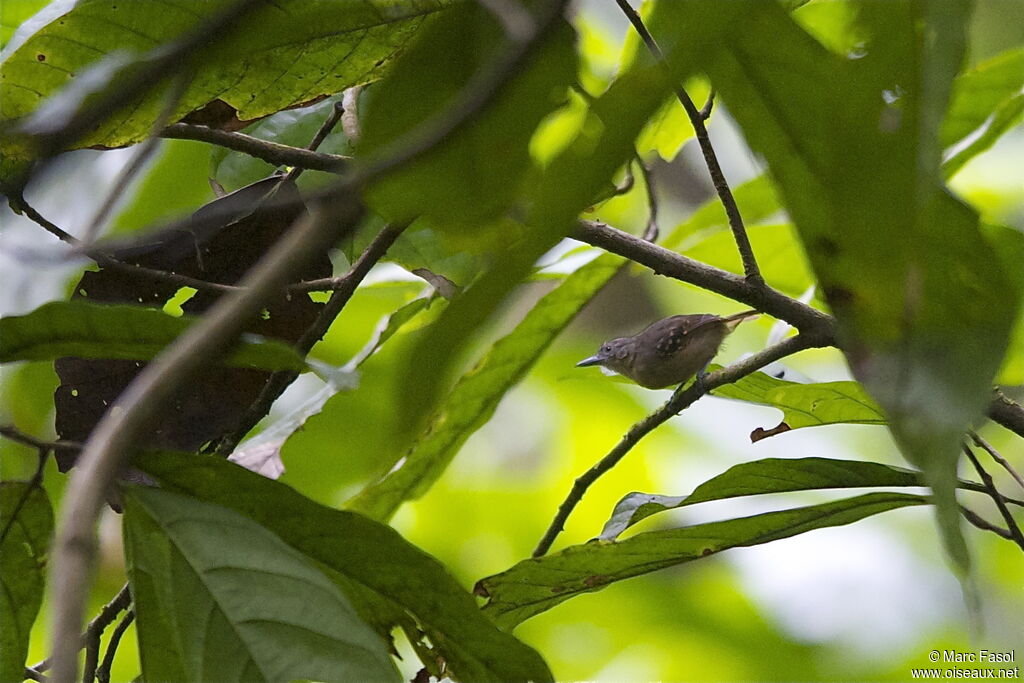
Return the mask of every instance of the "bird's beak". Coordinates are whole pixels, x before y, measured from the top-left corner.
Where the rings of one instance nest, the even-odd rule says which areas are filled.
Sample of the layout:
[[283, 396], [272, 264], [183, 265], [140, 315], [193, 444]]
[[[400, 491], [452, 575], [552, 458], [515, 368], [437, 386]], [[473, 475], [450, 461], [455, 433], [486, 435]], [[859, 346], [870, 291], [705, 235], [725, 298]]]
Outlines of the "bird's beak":
[[577, 363], [575, 367], [586, 367], [596, 365], [600, 365], [604, 360], [598, 355], [594, 355], [583, 360]]

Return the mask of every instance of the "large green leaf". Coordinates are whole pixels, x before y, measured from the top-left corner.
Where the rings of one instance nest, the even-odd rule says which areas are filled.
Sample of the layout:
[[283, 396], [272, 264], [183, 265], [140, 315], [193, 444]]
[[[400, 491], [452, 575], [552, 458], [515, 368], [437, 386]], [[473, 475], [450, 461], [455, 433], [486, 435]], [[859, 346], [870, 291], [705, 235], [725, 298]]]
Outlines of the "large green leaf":
[[[523, 63], [493, 102], [459, 132], [370, 189], [367, 202], [388, 219], [400, 220], [423, 215], [447, 229], [459, 227], [474, 228], [503, 213], [517, 196], [523, 177], [531, 166], [528, 143], [540, 120], [564, 101], [576, 74], [576, 55], [573, 45], [574, 35], [567, 25], [556, 20], [556, 26], [534, 46], [531, 58]], [[449, 110], [461, 92], [478, 81], [480, 72], [490, 67], [510, 45], [502, 26], [488, 9], [471, 3], [433, 19], [370, 96], [356, 156], [372, 156], [427, 120]]]
[[0, 590], [0, 681], [22, 681], [31, 631], [42, 600], [48, 551], [53, 528], [53, 512], [45, 491], [39, 486], [24, 482], [0, 482]]
[[[919, 472], [878, 463], [813, 457], [790, 459], [769, 458], [737, 465], [697, 486], [689, 496], [671, 496], [634, 492], [622, 498], [616, 505], [600, 536], [604, 540], [613, 540], [628, 528], [654, 514], [703, 502], [746, 496], [809, 490], [868, 487], [917, 487], [925, 485]], [[960, 488], [985, 491], [984, 487], [971, 482], [960, 482]]]
[[[3, 318], [0, 322], [0, 362], [23, 360], [49, 360], [62, 357], [138, 360], [150, 360], [194, 322], [186, 316], [174, 317], [155, 309], [138, 306], [96, 304], [80, 300], [63, 302], [51, 302], [26, 315]], [[225, 361], [230, 365], [268, 370], [305, 370], [305, 360], [291, 347], [279, 341], [247, 333]]]
[[1017, 94], [1001, 103], [997, 107], [986, 121], [982, 130], [975, 136], [970, 139], [969, 143], [959, 148], [943, 162], [942, 169], [944, 178], [950, 178], [971, 159], [989, 149], [1002, 135], [1016, 126], [1021, 120], [1024, 115], [1024, 94]]
[[491, 417], [501, 399], [525, 375], [556, 336], [625, 263], [619, 256], [605, 255], [579, 269], [537, 303], [513, 331], [495, 343], [475, 367], [458, 381], [441, 408], [433, 417], [419, 440], [402, 461], [382, 479], [366, 488], [347, 505], [352, 509], [378, 519], [388, 519], [403, 502], [420, 496], [433, 484], [452, 460], [465, 440]]
[[[358, 589], [347, 594], [359, 610], [370, 594], [370, 605], [396, 605], [398, 612], [411, 615], [458, 681], [547, 681], [553, 678], [540, 656], [532, 649], [497, 629], [478, 609], [475, 602], [438, 561], [404, 540], [395, 530], [360, 515], [319, 505], [288, 487], [221, 460], [183, 454], [163, 453], [138, 459], [137, 465], [160, 482], [165, 489], [184, 493], [241, 513], [281, 538], [289, 546], [329, 568]], [[385, 632], [394, 624], [383, 623]]]
[[137, 488], [125, 492], [125, 543], [138, 627], [143, 677], [148, 680], [230, 681], [288, 681], [298, 679], [345, 682], [355, 680], [378, 681], [400, 679], [384, 640], [359, 618], [341, 591], [304, 556], [258, 523], [230, 509], [164, 490]]
[[555, 554], [524, 560], [502, 573], [483, 579], [478, 583], [477, 593], [490, 598], [484, 609], [502, 627], [508, 629], [577, 595], [597, 591], [614, 582], [706, 557], [732, 548], [753, 546], [801, 534], [811, 530], [849, 524], [869, 516], [905, 506], [926, 504], [929, 500], [920, 496], [897, 493], [871, 493], [864, 495], [822, 504], [765, 513], [747, 517], [640, 534], [622, 541], [596, 541], [569, 547]]
[[783, 422], [788, 429], [834, 424], [886, 424], [885, 416], [877, 405], [857, 381], [842, 381], [805, 384], [786, 381], [759, 372], [746, 376], [737, 382], [714, 389], [712, 393], [717, 396], [777, 407], [783, 411]]
[[[240, 120], [249, 120], [378, 78], [384, 65], [405, 45], [426, 16], [450, 4], [445, 0], [317, 0], [298, 3], [260, 3], [220, 37], [192, 55], [195, 75], [174, 114], [176, 118], [218, 99], [231, 106]], [[65, 14], [44, 27], [11, 54], [0, 67], [0, 122], [21, 118], [36, 110], [41, 102], [82, 76], [87, 68], [112, 55], [137, 55], [174, 41], [221, 10], [227, 3], [198, 0], [168, 0], [160, 3], [83, 0]], [[163, 105], [161, 95], [149, 94], [84, 138], [77, 145], [123, 146], [145, 138]], [[98, 78], [102, 86], [117, 87], [117, 83]], [[116, 69], [107, 69], [107, 79], [116, 76]]]
[[[962, 573], [969, 561], [954, 494], [960, 434], [985, 408], [992, 380], [1003, 357], [1021, 296], [979, 230], [977, 214], [951, 196], [941, 184], [939, 130], [952, 82], [961, 63], [969, 4], [965, 0], [949, 3], [867, 3], [860, 8], [860, 25], [868, 37], [863, 57], [851, 60], [830, 53], [794, 23], [777, 3], [737, 2], [720, 5], [719, 21], [731, 24], [718, 49], [696, 53], [753, 148], [764, 156], [798, 230], [823, 291], [837, 319], [839, 340], [854, 373], [886, 412], [892, 432], [905, 455], [923, 471], [936, 496], [938, 517], [948, 551]], [[666, 3], [664, 27], [691, 26], [702, 3]]]

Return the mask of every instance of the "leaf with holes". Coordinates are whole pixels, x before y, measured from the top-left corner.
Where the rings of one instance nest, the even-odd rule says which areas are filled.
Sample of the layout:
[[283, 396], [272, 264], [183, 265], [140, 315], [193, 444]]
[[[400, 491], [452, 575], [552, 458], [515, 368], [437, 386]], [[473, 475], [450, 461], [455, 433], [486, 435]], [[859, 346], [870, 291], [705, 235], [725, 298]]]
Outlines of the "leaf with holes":
[[[287, 183], [278, 178], [267, 178], [207, 204], [180, 225], [130, 242], [128, 247], [107, 249], [122, 261], [221, 284], [235, 285], [305, 211], [293, 183]], [[238, 421], [265, 385], [270, 372], [249, 367], [213, 366], [189, 386], [189, 391], [178, 396], [151, 434], [146, 447], [195, 450], [237, 428]], [[54, 363], [61, 383], [55, 394], [56, 430], [61, 439], [84, 442], [100, 418], [145, 365], [133, 360], [63, 356]], [[76, 286], [72, 303], [85, 302], [117, 304], [129, 303], [158, 308], [166, 306], [178, 294], [179, 286], [121, 270], [103, 268], [85, 273]], [[281, 292], [266, 302], [264, 312], [247, 326], [247, 332], [292, 346], [315, 321], [322, 307], [305, 294]], [[179, 308], [192, 316], [206, 311], [224, 295], [217, 291], [197, 291]], [[305, 280], [329, 276], [333, 270], [326, 252], [314, 256], [298, 276]], [[60, 449], [57, 461], [64, 470], [71, 466], [76, 453]], [[268, 206], [263, 203], [273, 197], [284, 205]]]

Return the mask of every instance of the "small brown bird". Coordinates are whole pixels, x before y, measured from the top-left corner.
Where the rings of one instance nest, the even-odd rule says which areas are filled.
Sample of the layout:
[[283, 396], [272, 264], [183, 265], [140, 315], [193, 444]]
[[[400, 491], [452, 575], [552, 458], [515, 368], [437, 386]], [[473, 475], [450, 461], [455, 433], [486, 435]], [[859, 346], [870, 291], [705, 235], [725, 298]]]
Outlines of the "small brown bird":
[[634, 336], [613, 339], [603, 343], [597, 354], [577, 363], [577, 367], [599, 365], [625, 376], [646, 388], [657, 389], [679, 385], [697, 374], [699, 382], [707, 366], [718, 352], [724, 339], [740, 322], [758, 316], [758, 311], [750, 310], [725, 317], [708, 314], [677, 315], [655, 322]]

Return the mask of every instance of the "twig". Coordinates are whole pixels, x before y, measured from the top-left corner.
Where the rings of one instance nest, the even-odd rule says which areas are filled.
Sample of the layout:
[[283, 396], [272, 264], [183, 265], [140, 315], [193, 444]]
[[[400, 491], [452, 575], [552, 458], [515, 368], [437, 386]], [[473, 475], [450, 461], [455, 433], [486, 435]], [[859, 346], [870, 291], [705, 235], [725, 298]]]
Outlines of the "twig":
[[[331, 113], [328, 117], [322, 124], [307, 147], [307, 151], [315, 152], [338, 123], [344, 112], [344, 106], [342, 101], [336, 101], [332, 108]], [[286, 180], [294, 182], [302, 174], [305, 169], [300, 166], [293, 166], [286, 176]]]
[[49, 678], [44, 675], [43, 673], [32, 667], [25, 667], [24, 675], [25, 679], [36, 681], [40, 683], [49, 683]]
[[53, 443], [40, 441], [18, 430], [12, 426], [1, 426], [0, 431], [1, 435], [11, 440], [36, 449], [38, 458], [36, 468], [24, 492], [14, 506], [0, 533], [0, 544], [4, 541], [22, 509], [27, 502], [34, 489], [41, 487], [46, 465], [49, 455], [53, 452], [55, 447]]
[[978, 473], [1005, 522], [1014, 542], [1024, 550], [1024, 536], [1005, 503], [1003, 497], [997, 489], [993, 480], [989, 473], [985, 470], [968, 445], [964, 442], [962, 449]]
[[353, 196], [330, 207], [315, 205], [309, 215], [302, 215], [282, 238], [243, 278], [241, 289], [219, 299], [208, 312], [143, 369], [96, 425], [72, 472], [63, 507], [53, 558], [51, 577], [54, 601], [53, 634], [54, 679], [59, 683], [69, 683], [76, 678], [76, 642], [95, 555], [95, 521], [101, 508], [105, 490], [170, 400], [201, 371], [227, 350], [262, 308], [267, 297], [284, 286], [291, 275], [301, 269], [310, 256], [328, 249], [343, 233], [352, 229], [362, 215], [362, 206]]
[[192, 124], [177, 123], [163, 129], [160, 134], [161, 138], [194, 140], [209, 143], [237, 151], [262, 160], [275, 166], [285, 166], [336, 173], [342, 173], [351, 163], [351, 157], [317, 152], [306, 149], [268, 141], [241, 133], [224, 131]]
[[135, 616], [134, 610], [129, 610], [115, 627], [111, 634], [104, 657], [100, 665], [96, 671], [96, 680], [100, 683], [110, 683], [110, 674], [116, 652], [122, 638], [129, 626], [133, 623]]
[[[334, 289], [333, 293], [313, 324], [296, 343], [295, 348], [304, 357], [324, 335], [337, 316], [346, 305], [372, 267], [379, 261], [405, 228], [404, 226], [386, 226], [367, 247], [344, 276], [300, 283], [311, 286], [309, 290]], [[230, 434], [222, 438], [213, 450], [217, 454], [227, 458], [244, 436], [269, 412], [273, 403], [294, 380], [298, 374], [291, 371], [280, 371], [273, 374], [264, 386], [259, 395], [239, 421], [238, 427]]]
[[979, 529], [992, 532], [1007, 540], [1014, 540], [1010, 531], [988, 521], [967, 507], [960, 505], [961, 515], [971, 524]]
[[1018, 472], [1015, 469], [1008, 460], [1001, 455], [994, 447], [974, 431], [970, 431], [969, 434], [976, 445], [986, 451], [998, 464], [1002, 466], [1021, 487], [1024, 488], [1024, 477]]
[[[690, 97], [681, 86], [676, 86], [675, 92], [693, 127], [715, 189], [722, 202], [741, 257], [747, 280], [760, 285], [763, 281], [737, 205], [716, 155], [704, 122], [707, 117], [702, 110], [698, 110]], [[662, 66], [671, 79], [672, 75], [664, 54], [636, 11], [632, 7], [627, 0], [615, 0], [639, 35], [656, 61]], [[710, 114], [710, 107], [705, 105], [708, 117]]]
[[800, 333], [732, 365], [708, 374], [701, 383], [694, 382], [678, 387], [669, 400], [654, 412], [635, 424], [609, 453], [576, 480], [571, 490], [559, 507], [555, 516], [533, 553], [533, 557], [540, 557], [548, 551], [573, 510], [591, 485], [612, 468], [645, 436], [689, 406], [706, 393], [717, 387], [734, 382], [777, 360], [806, 349], [822, 345], [820, 341]]
[[90, 621], [82, 637], [82, 642], [86, 651], [86, 658], [83, 670], [83, 683], [91, 683], [95, 675], [99, 656], [101, 636], [108, 625], [114, 621], [121, 612], [129, 608], [132, 598], [129, 585], [126, 583], [115, 596], [104, 606], [96, 617]]
[[156, 136], [157, 132], [166, 126], [191, 81], [191, 77], [186, 71], [175, 79], [167, 96], [165, 104], [152, 127], [151, 135], [142, 143], [127, 166], [123, 169], [106, 198], [93, 217], [83, 234], [82, 241], [87, 244], [91, 244], [99, 233], [109, 215], [136, 175], [145, 165], [157, 148], [159, 140]]
[[641, 156], [637, 153], [636, 161], [645, 185], [645, 190], [648, 206], [648, 222], [642, 237], [643, 240], [653, 243], [657, 240], [660, 232], [658, 221], [659, 207], [654, 182], [653, 175], [646, 166]]
[[28, 218], [67, 243], [77, 247], [83, 255], [91, 259], [101, 266], [140, 277], [176, 285], [180, 287], [189, 287], [202, 291], [230, 292], [237, 291], [240, 287], [201, 280], [188, 276], [125, 262], [112, 257], [101, 250], [83, 246], [80, 240], [66, 232], [44, 217], [21, 197], [13, 199], [16, 205]]
[[713, 88], [709, 92], [707, 99], [705, 103], [699, 112], [701, 120], [705, 121], [710, 118], [712, 111], [716, 94]]

